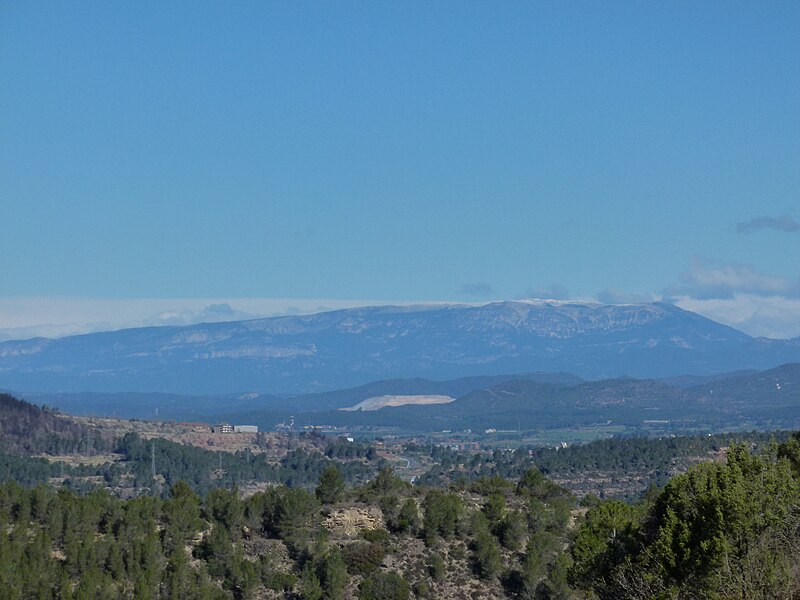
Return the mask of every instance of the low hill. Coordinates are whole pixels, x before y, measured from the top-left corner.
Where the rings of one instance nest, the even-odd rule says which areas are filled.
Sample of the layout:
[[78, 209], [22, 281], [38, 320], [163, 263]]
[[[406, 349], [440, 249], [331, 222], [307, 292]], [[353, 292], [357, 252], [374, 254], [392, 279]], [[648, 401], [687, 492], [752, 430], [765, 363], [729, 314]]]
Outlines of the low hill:
[[571, 385], [582, 382], [582, 378], [566, 373], [528, 373], [522, 374], [470, 377], [439, 381], [420, 378], [375, 381], [358, 387], [319, 393], [285, 396], [263, 394], [185, 395], [179, 394], [126, 392], [122, 393], [94, 392], [70, 393], [26, 393], [24, 398], [34, 403], [57, 407], [70, 414], [112, 416], [126, 418], [137, 418], [177, 420], [214, 420], [224, 414], [254, 411], [268, 411], [287, 414], [336, 410], [351, 407], [370, 398], [385, 396], [406, 396], [433, 395], [457, 397], [507, 381], [522, 379]]
[[[657, 424], [671, 430], [682, 431], [740, 429], [773, 429], [794, 427], [800, 416], [800, 364], [794, 363], [766, 371], [726, 377], [704, 385], [686, 388], [656, 380], [623, 378], [567, 384], [517, 379], [503, 381], [483, 389], [474, 390], [447, 404], [388, 406], [372, 411], [340, 411], [314, 412], [292, 411], [299, 424], [326, 424], [345, 427], [392, 427], [411, 432], [472, 429], [537, 430], [615, 424], [636, 430]], [[269, 411], [252, 411], [238, 418], [270, 428], [276, 415]]]
[[710, 402], [718, 400], [745, 408], [751, 404], [757, 404], [774, 408], [796, 405], [800, 396], [800, 363], [790, 363], [766, 371], [733, 376], [690, 388], [691, 392]]
[[206, 395], [193, 395], [158, 393], [122, 392], [76, 392], [74, 393], [27, 393], [18, 395], [30, 402], [55, 407], [69, 414], [88, 416], [104, 416], [134, 419], [158, 419], [180, 421], [214, 421], [222, 411], [244, 411], [269, 407], [273, 400], [284, 400], [270, 395], [244, 394]]
[[[395, 428], [411, 433], [449, 430], [519, 429], [532, 430], [613, 425], [635, 431], [656, 426], [662, 431], [713, 431], [729, 429], [771, 429], [795, 427], [800, 415], [800, 363], [789, 363], [773, 369], [706, 378], [701, 385], [687, 386], [688, 377], [677, 385], [661, 380], [624, 377], [589, 382], [566, 374], [530, 374], [474, 377], [443, 381], [420, 379], [400, 379], [374, 382], [367, 385], [330, 392], [284, 397], [251, 394], [201, 397], [161, 394], [46, 394], [25, 396], [38, 403], [53, 404], [68, 412], [209, 422], [220, 420], [256, 424], [265, 430], [294, 419], [297, 426], [322, 424], [342, 427]], [[443, 396], [457, 399], [450, 403], [421, 405], [395, 402], [368, 402], [374, 410], [341, 411], [378, 397]]]
[[50, 409], [42, 408], [17, 399], [7, 394], [0, 394], [0, 450], [19, 455], [46, 454], [64, 454], [86, 449], [90, 444], [96, 449], [107, 447], [110, 441], [107, 436], [98, 436], [88, 428], [69, 419]]

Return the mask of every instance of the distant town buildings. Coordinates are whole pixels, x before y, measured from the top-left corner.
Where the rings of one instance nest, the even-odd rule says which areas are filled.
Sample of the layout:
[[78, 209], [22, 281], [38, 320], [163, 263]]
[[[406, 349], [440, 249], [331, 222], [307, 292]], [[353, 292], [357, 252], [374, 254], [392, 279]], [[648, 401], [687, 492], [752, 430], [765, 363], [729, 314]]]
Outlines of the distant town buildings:
[[258, 426], [252, 425], [233, 425], [234, 432], [241, 433], [258, 433]]
[[219, 423], [212, 426], [212, 433], [222, 433], [226, 434], [233, 433], [258, 433], [258, 427], [254, 425], [231, 425], [227, 423]]
[[443, 442], [435, 444], [436, 446], [456, 451], [472, 451], [476, 452], [480, 451], [481, 447], [480, 442]]
[[295, 421], [294, 416], [290, 416], [290, 420], [288, 424], [284, 422], [282, 422], [276, 425], [275, 428], [276, 431], [293, 431], [295, 426]]

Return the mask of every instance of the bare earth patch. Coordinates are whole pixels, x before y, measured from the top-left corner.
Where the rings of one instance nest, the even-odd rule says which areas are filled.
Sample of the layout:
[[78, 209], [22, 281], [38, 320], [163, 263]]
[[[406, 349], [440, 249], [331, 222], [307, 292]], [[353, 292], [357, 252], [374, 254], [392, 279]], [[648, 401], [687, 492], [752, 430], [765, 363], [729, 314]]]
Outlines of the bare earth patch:
[[406, 405], [423, 405], [444, 404], [452, 402], [456, 399], [451, 397], [442, 395], [383, 395], [369, 398], [360, 402], [352, 407], [339, 409], [345, 411], [355, 411], [359, 410], [368, 411], [374, 411], [386, 407], [394, 407]]

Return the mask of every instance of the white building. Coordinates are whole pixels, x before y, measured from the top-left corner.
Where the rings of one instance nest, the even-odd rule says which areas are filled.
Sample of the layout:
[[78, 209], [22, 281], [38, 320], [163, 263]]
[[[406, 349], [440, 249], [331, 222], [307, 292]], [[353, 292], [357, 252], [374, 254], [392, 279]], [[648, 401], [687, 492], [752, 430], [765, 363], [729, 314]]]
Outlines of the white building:
[[258, 433], [258, 426], [252, 425], [234, 425], [233, 430], [238, 433]]

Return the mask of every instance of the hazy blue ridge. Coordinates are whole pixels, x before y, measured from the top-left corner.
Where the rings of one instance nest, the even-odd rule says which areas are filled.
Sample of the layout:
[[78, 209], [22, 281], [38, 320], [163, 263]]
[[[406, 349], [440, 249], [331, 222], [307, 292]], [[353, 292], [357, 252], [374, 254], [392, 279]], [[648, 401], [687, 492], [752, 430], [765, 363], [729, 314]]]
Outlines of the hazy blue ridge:
[[484, 305], [388, 306], [348, 309], [316, 314], [176, 327], [150, 327], [51, 339], [0, 342], [0, 386], [19, 392], [155, 392], [175, 394], [212, 395], [251, 392], [295, 395], [353, 387], [377, 380], [422, 378], [439, 380], [533, 372], [568, 372], [586, 379], [619, 377], [657, 378], [770, 368], [783, 363], [800, 361], [800, 341], [756, 338], [666, 303], [614, 305], [544, 302], [499, 302]]

